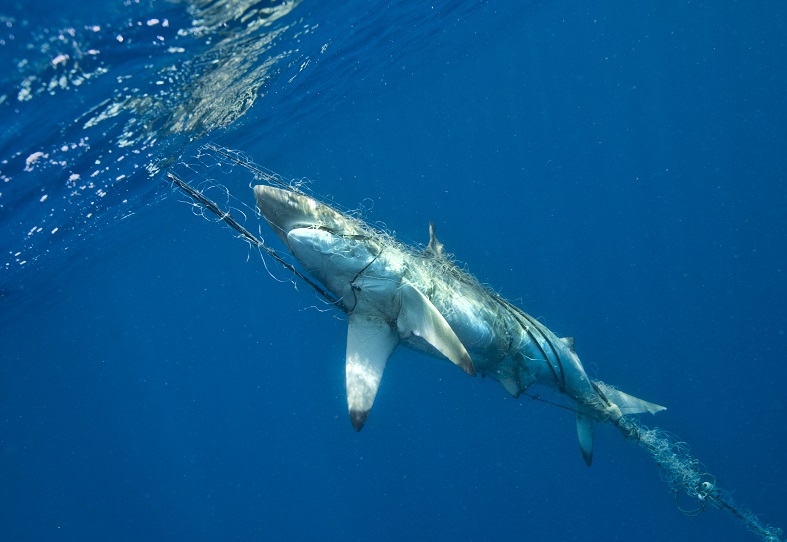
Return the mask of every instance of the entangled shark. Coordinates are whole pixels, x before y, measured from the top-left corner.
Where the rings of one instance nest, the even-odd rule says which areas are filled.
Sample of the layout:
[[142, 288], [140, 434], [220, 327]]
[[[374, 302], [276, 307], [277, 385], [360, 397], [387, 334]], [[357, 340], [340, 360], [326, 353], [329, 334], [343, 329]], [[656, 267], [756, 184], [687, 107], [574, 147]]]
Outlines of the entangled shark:
[[479, 282], [449, 260], [430, 223], [428, 245], [422, 250], [413, 249], [370, 227], [360, 220], [296, 191], [258, 184], [254, 189], [257, 206], [267, 222], [309, 275], [323, 285], [335, 298], [348, 320], [346, 356], [346, 390], [350, 419], [356, 432], [362, 429], [375, 399], [387, 361], [399, 344], [434, 357], [449, 360], [470, 375], [480, 374], [498, 380], [511, 395], [517, 397], [533, 385], [545, 385], [570, 398], [575, 404], [578, 437], [582, 455], [588, 466], [592, 463], [594, 421], [617, 421], [625, 414], [657, 413], [666, 407], [645, 401], [589, 378], [575, 350], [573, 338], [559, 338], [543, 324]]

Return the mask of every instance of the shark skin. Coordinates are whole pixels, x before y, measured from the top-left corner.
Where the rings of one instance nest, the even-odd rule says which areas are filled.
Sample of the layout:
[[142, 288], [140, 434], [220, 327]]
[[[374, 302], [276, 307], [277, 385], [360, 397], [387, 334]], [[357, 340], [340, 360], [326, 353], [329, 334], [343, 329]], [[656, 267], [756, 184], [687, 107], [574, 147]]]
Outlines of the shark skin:
[[348, 315], [348, 332], [346, 362], [346, 384], [349, 413], [353, 427], [360, 432], [373, 404], [388, 358], [399, 344], [436, 358], [447, 359], [471, 375], [479, 374], [499, 381], [510, 394], [517, 397], [533, 385], [549, 386], [574, 401], [577, 414], [577, 433], [583, 457], [588, 466], [592, 463], [593, 422], [618, 422], [623, 415], [647, 412], [654, 414], [666, 408], [629, 395], [588, 377], [570, 338], [559, 338], [541, 323], [500, 296], [484, 287], [474, 278], [457, 267], [447, 258], [430, 225], [430, 244], [423, 250], [413, 249], [370, 227], [363, 222], [299, 192], [259, 184], [254, 187], [256, 203], [264, 218], [308, 274], [319, 282], [338, 299], [339, 308]]

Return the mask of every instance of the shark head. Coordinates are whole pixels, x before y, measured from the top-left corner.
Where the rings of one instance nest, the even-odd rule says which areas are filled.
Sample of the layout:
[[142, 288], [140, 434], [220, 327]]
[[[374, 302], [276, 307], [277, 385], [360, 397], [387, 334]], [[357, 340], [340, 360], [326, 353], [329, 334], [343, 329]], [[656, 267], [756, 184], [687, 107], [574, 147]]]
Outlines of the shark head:
[[267, 222], [309, 274], [319, 280], [342, 304], [346, 311], [354, 306], [353, 285], [359, 275], [375, 258], [381, 250], [379, 243], [372, 239], [368, 230], [357, 221], [312, 198], [293, 191], [259, 185], [254, 188], [256, 203]]
[[262, 185], [253, 187], [257, 206], [268, 223], [281, 240], [289, 246], [287, 237], [290, 232], [296, 229], [314, 229], [329, 232], [338, 236], [357, 236], [363, 233], [364, 229], [359, 222], [312, 198], [294, 191]]

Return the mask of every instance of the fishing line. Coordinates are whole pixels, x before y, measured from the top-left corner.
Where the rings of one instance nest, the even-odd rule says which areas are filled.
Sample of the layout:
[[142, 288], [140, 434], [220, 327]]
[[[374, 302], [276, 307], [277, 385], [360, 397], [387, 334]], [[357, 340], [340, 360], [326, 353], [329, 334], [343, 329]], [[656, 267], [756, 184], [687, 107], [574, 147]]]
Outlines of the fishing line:
[[[689, 516], [696, 516], [703, 512], [709, 503], [717, 508], [726, 510], [752, 532], [767, 542], [781, 542], [782, 530], [764, 523], [752, 512], [736, 504], [729, 493], [718, 486], [717, 478], [705, 470], [705, 466], [697, 459], [690, 454], [689, 446], [657, 428], [650, 429], [641, 424], [634, 418], [623, 416], [617, 420], [608, 420], [620, 429], [625, 437], [638, 443], [649, 453], [660, 468], [675, 497], [677, 507], [683, 513]], [[684, 509], [680, 504], [679, 499], [681, 492], [700, 501], [699, 508], [692, 510]]]
[[282, 266], [311, 287], [322, 297], [331, 304], [339, 306], [339, 301], [332, 295], [315, 282], [284, 259], [274, 250], [264, 244], [262, 240], [256, 237], [227, 212], [222, 209], [213, 201], [172, 172], [168, 172], [167, 177], [181, 189], [207, 209], [219, 217], [219, 219], [238, 232], [244, 240], [264, 251]]
[[[691, 455], [688, 445], [658, 428], [649, 429], [634, 418], [623, 416], [618, 421], [609, 420], [620, 429], [626, 439], [635, 441], [648, 452], [661, 469], [663, 476], [675, 498], [676, 506], [680, 512], [690, 517], [696, 516], [704, 512], [709, 504], [718, 509], [726, 510], [749, 530], [760, 537], [766, 542], [781, 542], [782, 530], [764, 523], [754, 513], [735, 503], [730, 494], [719, 486], [717, 478], [706, 470], [705, 466], [697, 459]], [[522, 394], [535, 400], [570, 411], [580, 413], [577, 409], [526, 392]], [[682, 493], [699, 501], [699, 507], [692, 509], [684, 508], [679, 500]]]
[[202, 149], [211, 151], [226, 159], [233, 164], [240, 166], [254, 173], [256, 178], [281, 188], [301, 193], [303, 193], [299, 188], [303, 182], [290, 183], [284, 181], [282, 177], [278, 174], [261, 166], [256, 165], [252, 160], [241, 156], [239, 152], [233, 151], [211, 144], [206, 144]]

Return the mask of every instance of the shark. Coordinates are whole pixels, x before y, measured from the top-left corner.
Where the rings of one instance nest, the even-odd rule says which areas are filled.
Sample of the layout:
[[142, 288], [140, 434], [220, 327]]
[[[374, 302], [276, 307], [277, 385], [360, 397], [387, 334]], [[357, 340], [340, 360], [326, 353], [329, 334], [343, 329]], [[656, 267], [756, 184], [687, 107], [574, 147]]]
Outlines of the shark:
[[576, 414], [576, 430], [582, 457], [589, 467], [593, 461], [594, 423], [609, 423], [625, 429], [626, 415], [661, 412], [665, 407], [636, 397], [588, 376], [570, 337], [559, 337], [538, 320], [490, 289], [455, 264], [437, 238], [433, 224], [429, 226], [429, 242], [424, 248], [411, 247], [372, 227], [359, 218], [340, 211], [297, 190], [259, 184], [253, 188], [257, 206], [262, 216], [307, 274], [328, 291], [348, 320], [345, 367], [347, 403], [351, 424], [357, 432], [363, 428], [376, 397], [389, 357], [399, 345], [432, 357], [449, 361], [470, 375], [486, 376], [498, 381], [515, 398], [534, 386], [546, 386], [569, 399]]

